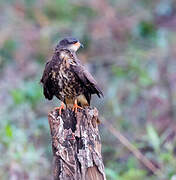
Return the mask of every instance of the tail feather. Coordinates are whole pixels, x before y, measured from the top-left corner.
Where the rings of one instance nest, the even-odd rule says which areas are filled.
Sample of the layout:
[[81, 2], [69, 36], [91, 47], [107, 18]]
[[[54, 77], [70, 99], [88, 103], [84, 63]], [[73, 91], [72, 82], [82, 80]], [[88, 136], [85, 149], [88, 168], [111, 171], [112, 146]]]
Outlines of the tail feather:
[[48, 98], [46, 99], [51, 100], [53, 97], [53, 95], [45, 85], [44, 84], [44, 88], [43, 91], [44, 89], [44, 94], [45, 98]]

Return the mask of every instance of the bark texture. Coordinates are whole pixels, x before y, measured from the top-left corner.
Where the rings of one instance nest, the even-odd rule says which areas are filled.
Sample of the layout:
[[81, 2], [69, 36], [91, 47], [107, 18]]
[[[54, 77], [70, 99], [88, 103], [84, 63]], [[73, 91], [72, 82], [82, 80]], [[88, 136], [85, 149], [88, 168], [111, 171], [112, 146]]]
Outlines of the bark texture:
[[106, 179], [104, 171], [104, 167], [101, 154], [101, 145], [99, 133], [98, 128], [98, 112], [96, 108], [91, 108], [89, 107], [85, 109], [78, 111], [76, 115], [70, 109], [66, 109], [62, 111], [62, 115], [59, 117], [58, 111], [54, 110], [49, 113], [48, 116], [50, 127], [52, 139], [53, 157], [53, 172], [54, 180], [104, 180]]

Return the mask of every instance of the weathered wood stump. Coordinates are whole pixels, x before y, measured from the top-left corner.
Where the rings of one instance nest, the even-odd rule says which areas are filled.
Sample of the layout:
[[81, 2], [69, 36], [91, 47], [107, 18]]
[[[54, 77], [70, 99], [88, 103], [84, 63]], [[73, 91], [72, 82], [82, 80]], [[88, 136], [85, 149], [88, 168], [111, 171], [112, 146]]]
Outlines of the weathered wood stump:
[[104, 180], [106, 179], [104, 171], [104, 167], [101, 154], [101, 145], [99, 133], [98, 128], [98, 112], [96, 108], [87, 107], [83, 110], [79, 110], [76, 115], [69, 109], [63, 110], [61, 117], [56, 109], [51, 111], [48, 115], [52, 139], [53, 159], [53, 172], [54, 180]]

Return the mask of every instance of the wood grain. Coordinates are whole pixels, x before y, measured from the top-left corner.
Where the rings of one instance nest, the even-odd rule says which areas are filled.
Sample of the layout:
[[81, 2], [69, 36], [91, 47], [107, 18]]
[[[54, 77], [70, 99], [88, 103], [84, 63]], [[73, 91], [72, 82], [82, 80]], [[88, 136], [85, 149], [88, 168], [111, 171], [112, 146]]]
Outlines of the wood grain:
[[52, 139], [53, 159], [53, 174], [54, 180], [104, 180], [106, 179], [104, 171], [104, 167], [101, 154], [101, 146], [100, 137], [98, 129], [98, 112], [96, 108], [87, 107], [86, 109], [78, 111], [77, 115], [69, 109], [63, 110], [61, 117], [56, 110], [51, 111], [48, 115], [48, 119], [49, 121]]

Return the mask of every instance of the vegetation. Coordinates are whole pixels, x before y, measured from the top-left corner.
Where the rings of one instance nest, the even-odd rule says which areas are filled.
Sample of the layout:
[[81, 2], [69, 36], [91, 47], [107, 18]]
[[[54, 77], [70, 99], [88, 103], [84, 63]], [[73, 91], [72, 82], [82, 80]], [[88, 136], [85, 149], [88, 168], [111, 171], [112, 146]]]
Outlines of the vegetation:
[[176, 25], [175, 0], [161, 0], [155, 1], [143, 0], [139, 1], [123, 0], [107, 0], [85, 1], [77, 0], [73, 1], [65, 0], [46, 1], [10, 0], [0, 0], [0, 7], [0, 113], [0, 152], [1, 156], [0, 167], [0, 179], [42, 179], [51, 179], [51, 169], [52, 153], [47, 114], [51, 109], [60, 103], [56, 98], [51, 102], [44, 99], [41, 86], [39, 82], [45, 63], [50, 57], [55, 44], [62, 38], [66, 36], [75, 36], [84, 44], [85, 48], [79, 51], [79, 57], [97, 79], [105, 94], [105, 98], [100, 100], [93, 96], [92, 105], [97, 107], [100, 112], [100, 119], [105, 119], [111, 124], [149, 159], [155, 166], [161, 170], [161, 174], [156, 176], [146, 167], [109, 131], [108, 127], [101, 124], [100, 129], [102, 141], [102, 149], [106, 173], [108, 180], [140, 180], [173, 179], [176, 175], [176, 115], [175, 110], [176, 98], [176, 63], [175, 59], [176, 35]]

